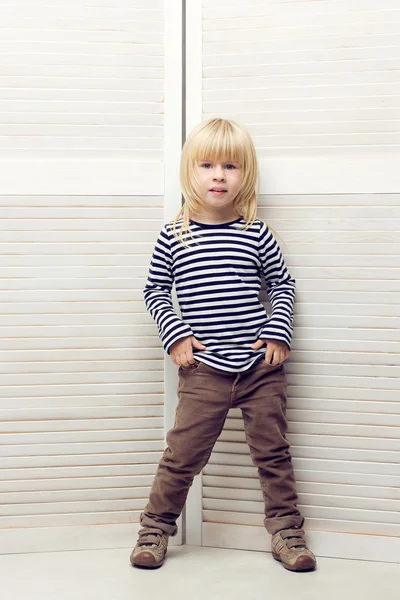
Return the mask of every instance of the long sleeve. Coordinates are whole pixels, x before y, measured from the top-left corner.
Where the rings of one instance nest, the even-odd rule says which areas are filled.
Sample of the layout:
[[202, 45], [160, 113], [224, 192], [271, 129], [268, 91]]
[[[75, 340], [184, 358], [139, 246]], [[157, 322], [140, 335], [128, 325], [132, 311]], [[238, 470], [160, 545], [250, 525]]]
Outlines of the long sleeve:
[[272, 313], [270, 319], [263, 328], [259, 338], [286, 342], [290, 351], [293, 331], [293, 311], [295, 296], [296, 281], [291, 276], [287, 268], [280, 249], [271, 231], [263, 221], [260, 229], [259, 248], [259, 255], [263, 272], [267, 286], [267, 290], [272, 308]]
[[191, 328], [178, 317], [174, 310], [172, 301], [171, 292], [173, 283], [172, 264], [172, 258], [168, 233], [165, 224], [158, 237], [151, 260], [147, 281], [143, 292], [146, 308], [157, 324], [160, 338], [167, 353], [170, 354], [170, 349], [173, 344], [180, 339], [193, 334]]

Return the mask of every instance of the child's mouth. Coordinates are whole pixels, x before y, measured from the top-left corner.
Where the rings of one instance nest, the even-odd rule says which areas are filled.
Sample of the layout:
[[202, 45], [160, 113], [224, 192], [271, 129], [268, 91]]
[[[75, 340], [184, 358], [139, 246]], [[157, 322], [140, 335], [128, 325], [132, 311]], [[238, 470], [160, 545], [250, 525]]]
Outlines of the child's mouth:
[[226, 193], [226, 190], [219, 191], [213, 190], [209, 190], [213, 195], [217, 195], [218, 196], [222, 195]]

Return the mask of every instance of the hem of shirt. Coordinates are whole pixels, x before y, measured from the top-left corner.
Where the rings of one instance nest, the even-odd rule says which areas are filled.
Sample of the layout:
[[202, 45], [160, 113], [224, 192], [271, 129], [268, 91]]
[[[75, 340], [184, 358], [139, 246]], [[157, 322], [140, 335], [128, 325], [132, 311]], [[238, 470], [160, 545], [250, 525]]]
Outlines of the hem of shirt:
[[262, 359], [264, 359], [264, 354], [259, 354], [261, 355], [255, 359], [251, 364], [240, 370], [226, 368], [220, 365], [219, 366], [215, 366], [215, 365], [207, 362], [194, 354], [194, 357], [197, 361], [202, 362], [208, 366], [215, 368], [215, 369], [233, 373], [239, 373], [244, 372], [250, 369], [251, 368], [258, 362]]

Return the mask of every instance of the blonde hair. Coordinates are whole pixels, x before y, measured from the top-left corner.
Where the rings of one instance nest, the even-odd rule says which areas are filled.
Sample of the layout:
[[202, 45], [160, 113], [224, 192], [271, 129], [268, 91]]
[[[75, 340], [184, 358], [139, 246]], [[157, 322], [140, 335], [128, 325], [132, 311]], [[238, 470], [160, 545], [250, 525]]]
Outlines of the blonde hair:
[[[180, 169], [180, 183], [184, 200], [182, 207], [173, 221], [173, 234], [185, 245], [183, 234], [188, 231], [193, 241], [194, 237], [189, 224], [189, 217], [191, 213], [197, 214], [202, 204], [202, 199], [198, 192], [200, 183], [196, 175], [197, 162], [206, 159], [214, 162], [219, 159], [224, 162], [231, 162], [236, 161], [240, 163], [243, 175], [241, 189], [233, 201], [233, 212], [238, 218], [242, 217], [246, 222], [243, 230], [248, 229], [257, 218], [257, 202], [260, 186], [260, 176], [256, 152], [253, 141], [247, 129], [235, 121], [221, 118], [211, 118], [200, 123], [193, 128], [186, 140], [182, 150]], [[176, 230], [177, 221], [183, 216], [182, 225], [178, 236]]]

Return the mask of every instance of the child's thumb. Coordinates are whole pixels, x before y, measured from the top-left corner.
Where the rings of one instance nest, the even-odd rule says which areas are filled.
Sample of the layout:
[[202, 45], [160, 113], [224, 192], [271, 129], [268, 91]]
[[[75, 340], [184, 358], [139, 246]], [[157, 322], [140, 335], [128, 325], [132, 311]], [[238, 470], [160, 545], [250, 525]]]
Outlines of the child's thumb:
[[264, 341], [260, 339], [258, 340], [250, 346], [252, 349], [256, 350], [261, 347], [264, 343]]
[[194, 337], [192, 342], [194, 347], [195, 346], [196, 348], [203, 349], [207, 347], [204, 345]]

